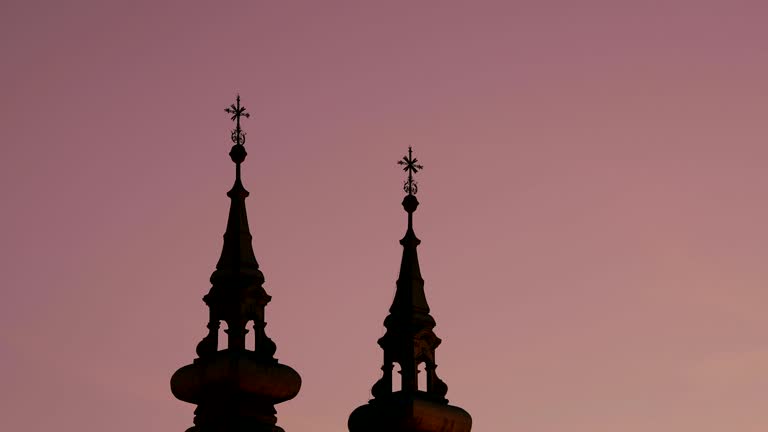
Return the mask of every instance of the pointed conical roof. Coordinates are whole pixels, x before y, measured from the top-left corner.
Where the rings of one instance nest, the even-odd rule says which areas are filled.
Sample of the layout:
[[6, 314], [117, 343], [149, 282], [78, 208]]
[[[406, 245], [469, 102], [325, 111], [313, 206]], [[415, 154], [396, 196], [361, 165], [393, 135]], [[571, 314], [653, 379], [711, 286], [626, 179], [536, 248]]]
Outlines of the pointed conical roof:
[[231, 201], [221, 254], [216, 266], [216, 270], [211, 277], [211, 281], [214, 285], [232, 283], [239, 279], [249, 278], [256, 278], [251, 282], [264, 283], [263, 275], [259, 270], [259, 266], [252, 247], [252, 238], [249, 228], [245, 200], [250, 194], [244, 187], [241, 180], [241, 165], [247, 155], [245, 148], [242, 144], [235, 144], [230, 151], [230, 157], [236, 165], [236, 175], [234, 184], [227, 194]]
[[413, 227], [413, 214], [419, 203], [414, 195], [407, 195], [403, 201], [403, 206], [408, 214], [408, 226], [405, 236], [400, 240], [403, 250], [395, 297], [392, 305], [389, 310], [393, 315], [410, 315], [418, 313], [428, 313], [429, 309], [423, 287], [424, 283], [421, 273], [418, 257], [417, 246], [422, 242], [416, 237]]

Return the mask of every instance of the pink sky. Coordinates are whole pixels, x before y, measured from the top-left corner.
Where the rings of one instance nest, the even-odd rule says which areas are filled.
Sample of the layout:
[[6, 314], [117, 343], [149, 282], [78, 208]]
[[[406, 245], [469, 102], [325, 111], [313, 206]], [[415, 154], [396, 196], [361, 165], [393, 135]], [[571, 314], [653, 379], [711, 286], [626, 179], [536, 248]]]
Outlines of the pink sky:
[[299, 371], [305, 381], [299, 397], [278, 407], [279, 424], [289, 432], [344, 432], [349, 412], [369, 399], [369, 389], [380, 374], [382, 322], [393, 295], [406, 219], [400, 204], [403, 175], [395, 164], [410, 144], [423, 164], [415, 223], [427, 293], [443, 343], [437, 355], [450, 400], [473, 414], [475, 431], [576, 432], [764, 432], [768, 427], [768, 54], [768, 8], [763, 1], [575, 1], [200, 2], [10, 1], [0, 4], [0, 198], [3, 204], [0, 273], [0, 431], [183, 431], [192, 424], [193, 406], [173, 399], [167, 383], [173, 371], [194, 359], [194, 346], [205, 333], [206, 310], [202, 300], [220, 251], [234, 169], [227, 155], [230, 123], [223, 110], [239, 91], [252, 116], [245, 124], [249, 157], [243, 166], [254, 246], [274, 302], [267, 308], [268, 332], [278, 345], [277, 357]]

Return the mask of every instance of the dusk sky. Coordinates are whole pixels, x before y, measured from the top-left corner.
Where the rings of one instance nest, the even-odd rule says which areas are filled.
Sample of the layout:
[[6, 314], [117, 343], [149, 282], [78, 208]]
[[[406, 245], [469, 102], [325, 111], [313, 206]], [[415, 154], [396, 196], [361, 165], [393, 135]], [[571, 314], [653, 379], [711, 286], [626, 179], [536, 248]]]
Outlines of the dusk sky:
[[243, 172], [254, 249], [273, 299], [267, 309], [267, 332], [277, 344], [277, 357], [300, 372], [304, 384], [297, 398], [278, 406], [278, 423], [288, 432], [344, 432], [349, 413], [370, 398], [370, 388], [380, 375], [382, 353], [376, 342], [394, 293], [406, 218], [401, 206], [403, 173], [396, 163], [411, 145], [425, 169], [418, 174], [420, 206], [414, 217], [426, 293], [443, 343], [436, 353], [440, 374], [449, 386], [447, 398], [473, 415], [475, 432], [765, 432], [768, 427], [768, 4], [764, 1], [262, 1], [220, 2], [4, 0], [0, 5], [0, 276], [0, 431], [182, 432], [192, 424], [194, 406], [174, 399], [168, 386], [171, 373], [195, 358], [195, 345], [206, 334], [207, 309], [202, 301], [222, 246], [234, 169], [228, 155], [232, 124], [224, 110], [239, 92], [252, 117], [242, 123], [249, 136]]

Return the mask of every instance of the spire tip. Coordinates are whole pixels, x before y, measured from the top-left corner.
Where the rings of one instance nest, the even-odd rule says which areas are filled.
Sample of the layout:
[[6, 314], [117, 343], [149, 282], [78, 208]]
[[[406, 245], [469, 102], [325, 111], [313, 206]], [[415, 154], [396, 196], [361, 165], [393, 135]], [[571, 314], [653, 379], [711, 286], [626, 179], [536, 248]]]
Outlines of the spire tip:
[[241, 129], [240, 122], [241, 117], [249, 118], [250, 114], [246, 112], [246, 108], [240, 105], [240, 95], [236, 94], [236, 103], [231, 105], [225, 109], [225, 112], [232, 114], [230, 119], [236, 123], [236, 127], [231, 132], [231, 140], [237, 145], [244, 146], [246, 139], [246, 133]]
[[402, 169], [408, 173], [408, 177], [404, 184], [403, 190], [409, 195], [415, 195], [418, 190], [418, 183], [413, 179], [413, 175], [423, 168], [423, 166], [418, 164], [417, 165], [418, 159], [412, 157], [412, 147], [408, 146], [408, 154], [396, 163], [405, 167]]

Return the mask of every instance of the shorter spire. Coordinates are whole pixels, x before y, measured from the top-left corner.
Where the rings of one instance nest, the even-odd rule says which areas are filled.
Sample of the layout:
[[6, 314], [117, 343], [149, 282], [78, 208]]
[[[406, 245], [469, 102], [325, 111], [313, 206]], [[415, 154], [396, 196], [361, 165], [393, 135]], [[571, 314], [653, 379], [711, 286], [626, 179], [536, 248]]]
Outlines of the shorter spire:
[[[430, 313], [424, 290], [424, 281], [421, 275], [417, 251], [420, 240], [416, 237], [413, 227], [413, 215], [419, 204], [415, 194], [419, 189], [413, 175], [422, 169], [409, 146], [407, 155], [397, 162], [409, 174], [403, 186], [406, 195], [401, 203], [408, 215], [408, 224], [406, 234], [400, 241], [403, 251], [394, 300], [384, 321], [386, 332], [378, 341], [383, 353], [382, 377], [371, 388], [373, 398], [369, 403], [357, 408], [350, 416], [348, 423], [349, 432], [471, 432], [471, 416], [461, 408], [449, 405], [445, 397], [448, 389], [446, 383], [437, 375], [436, 349], [442, 341], [432, 332], [436, 324]], [[394, 365], [399, 365], [400, 378], [393, 375]], [[400, 385], [395, 385], [395, 379], [400, 380]], [[418, 379], [421, 373], [424, 379]]]
[[[440, 344], [440, 339], [431, 332], [436, 323], [431, 315], [424, 290], [424, 282], [420, 270], [417, 247], [421, 242], [415, 234], [413, 227], [413, 215], [419, 204], [416, 197], [417, 183], [412, 176], [423, 168], [413, 156], [412, 148], [409, 146], [407, 155], [397, 162], [409, 174], [404, 184], [404, 190], [407, 194], [401, 203], [408, 216], [408, 226], [404, 237], [400, 240], [403, 250], [394, 299], [384, 323], [388, 331], [379, 341], [387, 357], [401, 366], [402, 387], [403, 392], [414, 393], [420, 390], [431, 394], [439, 400], [444, 400], [443, 383], [435, 376], [427, 378], [428, 388], [418, 389], [418, 367], [421, 362], [431, 366], [434, 349]], [[391, 393], [391, 383], [390, 389], [383, 394]], [[413, 346], [421, 346], [416, 351]]]

